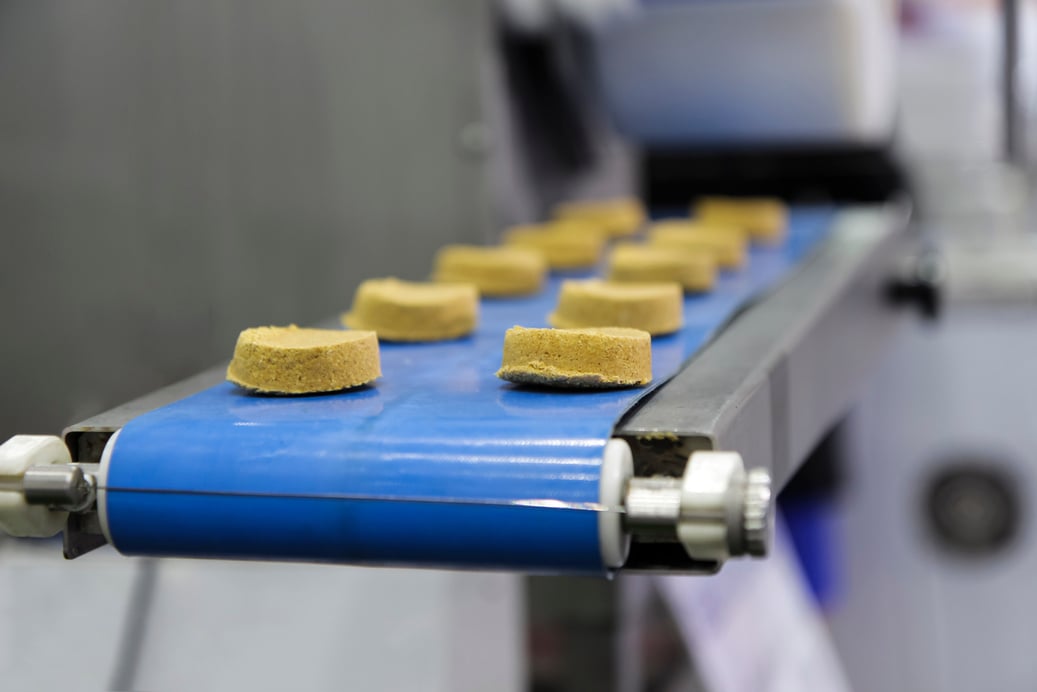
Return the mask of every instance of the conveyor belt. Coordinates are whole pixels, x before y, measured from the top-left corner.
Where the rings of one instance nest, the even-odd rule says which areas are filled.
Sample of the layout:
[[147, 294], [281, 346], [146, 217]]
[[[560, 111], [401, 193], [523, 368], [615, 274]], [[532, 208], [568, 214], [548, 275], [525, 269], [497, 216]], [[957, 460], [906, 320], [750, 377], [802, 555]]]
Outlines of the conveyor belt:
[[[110, 452], [103, 510], [112, 542], [122, 553], [272, 559], [293, 559], [370, 564], [397, 563], [599, 573], [604, 569], [598, 543], [598, 512], [616, 509], [599, 505], [599, 472], [603, 451], [615, 423], [648, 389], [584, 392], [522, 389], [496, 379], [504, 331], [513, 325], [542, 326], [556, 299], [560, 279], [553, 279], [545, 292], [531, 299], [481, 301], [481, 324], [473, 337], [444, 344], [382, 344], [383, 377], [371, 388], [332, 395], [276, 398], [252, 396], [226, 383], [134, 419], [122, 429]], [[714, 293], [685, 299], [685, 327], [680, 333], [653, 341], [654, 387], [662, 384], [744, 304], [781, 280], [824, 238], [834, 215], [830, 209], [794, 210], [788, 242], [779, 249], [753, 249], [748, 270], [722, 276]]]

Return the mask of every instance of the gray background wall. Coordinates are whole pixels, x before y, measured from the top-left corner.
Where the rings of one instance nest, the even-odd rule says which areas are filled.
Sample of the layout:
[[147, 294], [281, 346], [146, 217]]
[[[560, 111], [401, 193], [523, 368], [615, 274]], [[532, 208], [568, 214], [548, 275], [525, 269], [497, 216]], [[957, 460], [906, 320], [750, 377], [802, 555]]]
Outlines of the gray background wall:
[[259, 324], [316, 321], [348, 307], [353, 287], [365, 277], [390, 274], [423, 277], [434, 249], [449, 241], [481, 239], [487, 228], [485, 157], [461, 133], [479, 134], [488, 22], [484, 0], [362, 0], [358, 1], [206, 0], [150, 1], [0, 0], [0, 379], [0, 440], [16, 432], [57, 433], [62, 426], [228, 358], [238, 329]]

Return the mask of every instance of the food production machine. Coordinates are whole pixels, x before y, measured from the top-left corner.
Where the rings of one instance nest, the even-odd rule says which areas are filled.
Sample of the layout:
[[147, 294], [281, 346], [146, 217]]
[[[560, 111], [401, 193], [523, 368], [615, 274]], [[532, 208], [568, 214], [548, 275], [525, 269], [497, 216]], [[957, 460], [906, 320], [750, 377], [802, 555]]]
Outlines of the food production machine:
[[494, 378], [504, 330], [514, 324], [541, 325], [557, 297], [558, 279], [533, 299], [483, 300], [481, 324], [473, 338], [437, 344], [383, 344], [383, 377], [372, 387], [330, 395], [279, 398], [250, 395], [223, 381], [222, 367], [68, 428], [63, 437], [17, 436], [0, 447], [0, 528], [15, 536], [48, 536], [63, 531], [65, 556], [77, 557], [107, 542], [126, 555], [180, 556], [515, 570], [539, 573], [605, 574], [620, 569], [712, 573], [729, 557], [766, 554], [772, 499], [827, 429], [842, 413], [899, 318], [894, 296], [924, 296], [929, 288], [903, 275], [908, 209], [903, 203], [869, 208], [794, 208], [783, 245], [753, 248], [747, 269], [722, 275], [714, 292], [685, 298], [685, 328], [653, 342], [654, 388], [593, 392], [518, 389]]
[[[279, 688], [520, 689], [526, 678], [540, 689], [568, 676], [592, 690], [639, 689], [621, 682], [644, 655], [629, 595], [683, 573], [670, 596], [730, 594], [723, 613], [751, 612], [752, 634], [732, 633], [738, 656], [691, 652], [719, 660], [751, 659], [762, 676], [766, 603], [802, 604], [772, 619], [780, 644], [797, 628], [824, 630], [775, 517], [774, 502], [832, 427], [847, 414], [912, 304], [933, 311], [939, 273], [915, 235], [912, 205], [888, 157], [895, 109], [888, 48], [897, 30], [888, 4], [863, 0], [587, 1], [286, 4], [264, 0], [227, 12], [224, 5], [98, 6], [88, 13], [17, 6], [4, 16], [0, 92], [9, 96], [0, 130], [3, 219], [13, 230], [0, 275], [35, 289], [6, 293], [4, 434], [0, 436], [0, 533], [55, 539], [0, 540], [3, 580], [18, 637], [0, 661], [13, 685], [64, 685], [65, 669], [89, 670], [91, 680], [110, 689]], [[654, 218], [688, 217], [688, 203], [702, 194], [782, 197], [790, 216], [784, 243], [753, 246], [744, 269], [720, 273], [713, 292], [683, 298], [683, 330], [652, 342], [653, 380], [649, 387], [596, 393], [519, 388], [496, 379], [505, 329], [544, 326], [565, 279], [603, 273], [556, 274], [534, 298], [479, 301], [480, 325], [470, 338], [441, 343], [381, 345], [382, 377], [369, 387], [322, 396], [252, 396], [226, 382], [223, 365], [157, 390], [228, 356], [234, 333], [251, 324], [312, 324], [339, 311], [358, 280], [379, 275], [424, 280], [434, 251], [450, 243], [495, 243], [502, 228], [542, 220], [558, 202], [634, 195]], [[91, 634], [58, 670], [42, 620], [66, 632], [88, 621]], [[727, 560], [768, 554], [772, 559], [724, 566]], [[149, 390], [154, 392], [101, 414], [84, 417]], [[748, 573], [770, 584], [761, 590], [742, 580]]]
[[[845, 179], [826, 154], [801, 180], [783, 152], [824, 149], [880, 151], [893, 128], [888, 64], [874, 74], [863, 67], [886, 49], [894, 30], [889, 6], [849, 0], [813, 0], [763, 6], [753, 2], [649, 3], [636, 11], [623, 3], [561, 3], [552, 12], [529, 12], [530, 3], [502, 2], [498, 19], [504, 38], [504, 71], [519, 103], [539, 103], [547, 124], [526, 118], [526, 132], [555, 132], [548, 145], [598, 136], [542, 49], [554, 26], [570, 26], [587, 48], [584, 66], [599, 77], [604, 113], [644, 149], [644, 196], [658, 217], [684, 213], [673, 205], [704, 192], [775, 193], [812, 203], [791, 208], [788, 238], [778, 247], [754, 247], [747, 269], [722, 275], [713, 293], [685, 298], [683, 330], [653, 342], [653, 383], [650, 388], [590, 393], [527, 391], [496, 380], [503, 331], [513, 325], [540, 326], [555, 303], [560, 278], [534, 299], [481, 301], [481, 325], [473, 338], [441, 344], [382, 345], [384, 376], [372, 387], [333, 395], [275, 398], [244, 395], [214, 370], [68, 428], [61, 438], [17, 436], [0, 447], [0, 529], [17, 536], [64, 535], [64, 553], [70, 559], [108, 542], [123, 554], [499, 569], [549, 573], [604, 574], [620, 569], [713, 573], [730, 557], [766, 554], [772, 498], [845, 409], [898, 318], [895, 302], [932, 303], [931, 275], [915, 271], [908, 248], [909, 203], [894, 200], [888, 178], [867, 195], [844, 195]], [[783, 151], [769, 166], [783, 174], [738, 188], [714, 166], [716, 189], [704, 189], [693, 171], [716, 152]], [[727, 60], [730, 70], [695, 69], [747, 45], [766, 51], [775, 25], [802, 37], [773, 52], [773, 69], [792, 77], [790, 90], [775, 89], [762, 60]], [[462, 129], [461, 145], [474, 152], [481, 129]], [[490, 159], [491, 171], [516, 165], [500, 156]], [[867, 197], [871, 206], [846, 206], [845, 198]], [[524, 93], [548, 80], [561, 88]], [[723, 103], [749, 119], [725, 118]], [[577, 155], [562, 173], [580, 173]], [[723, 46], [706, 38], [728, 36]]]

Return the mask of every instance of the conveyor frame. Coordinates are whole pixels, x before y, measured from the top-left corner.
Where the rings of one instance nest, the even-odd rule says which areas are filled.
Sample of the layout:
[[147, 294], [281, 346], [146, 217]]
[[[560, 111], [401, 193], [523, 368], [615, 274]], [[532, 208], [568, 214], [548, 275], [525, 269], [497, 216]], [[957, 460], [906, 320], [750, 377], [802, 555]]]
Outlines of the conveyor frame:
[[[680, 475], [691, 451], [706, 449], [741, 452], [750, 465], [770, 468], [777, 489], [781, 489], [825, 431], [844, 411], [900, 319], [884, 298], [884, 290], [906, 248], [909, 207], [901, 202], [878, 207], [845, 209], [839, 213], [829, 238], [798, 270], [767, 295], [742, 310], [676, 377], [637, 405], [618, 425], [615, 433], [632, 443], [637, 475]], [[224, 370], [221, 366], [66, 428], [64, 436], [75, 463], [97, 462], [108, 438], [132, 418], [221, 382]], [[639, 540], [636, 533], [628, 569], [666, 568], [702, 572], [704, 566], [689, 558], [674, 537], [655, 535]], [[72, 558], [97, 546], [99, 539], [88, 518], [79, 517], [65, 534], [65, 555]]]
[[[740, 452], [750, 466], [770, 469], [774, 491], [781, 490], [829, 428], [846, 413], [854, 397], [904, 316], [888, 303], [887, 287], [915, 243], [908, 232], [910, 206], [904, 201], [876, 207], [856, 207], [841, 212], [832, 233], [816, 254], [774, 291], [746, 308], [672, 380], [640, 402], [617, 426], [616, 434], [628, 440], [634, 451], [635, 475], [680, 475], [690, 453], [697, 450], [728, 450]], [[669, 540], [641, 542], [635, 537], [626, 569], [647, 569], [685, 564], [678, 544]]]

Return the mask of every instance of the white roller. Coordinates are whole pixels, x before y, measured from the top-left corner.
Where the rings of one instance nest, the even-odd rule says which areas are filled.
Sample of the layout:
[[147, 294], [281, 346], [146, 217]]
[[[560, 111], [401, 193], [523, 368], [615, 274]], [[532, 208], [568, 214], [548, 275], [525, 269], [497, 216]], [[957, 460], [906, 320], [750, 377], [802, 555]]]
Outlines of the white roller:
[[21, 488], [22, 480], [27, 469], [33, 466], [71, 463], [71, 457], [63, 441], [56, 436], [28, 435], [17, 435], [0, 445], [0, 532], [17, 537], [51, 537], [60, 532], [65, 525], [69, 513], [62, 511], [54, 511], [44, 506], [26, 504]]
[[627, 484], [633, 475], [633, 466], [632, 453], [628, 443], [621, 439], [613, 438], [606, 445], [601, 468], [599, 486], [599, 501], [607, 510], [599, 513], [598, 520], [600, 550], [604, 564], [610, 568], [621, 568], [626, 560], [630, 546], [630, 536], [623, 529], [622, 514], [615, 510], [623, 506]]
[[112, 538], [109, 525], [107, 511], [107, 492], [109, 468], [111, 456], [120, 433], [120, 428], [107, 442], [103, 451], [97, 476], [97, 497], [96, 501], [99, 521], [103, 535], [109, 544], [119, 550]]

